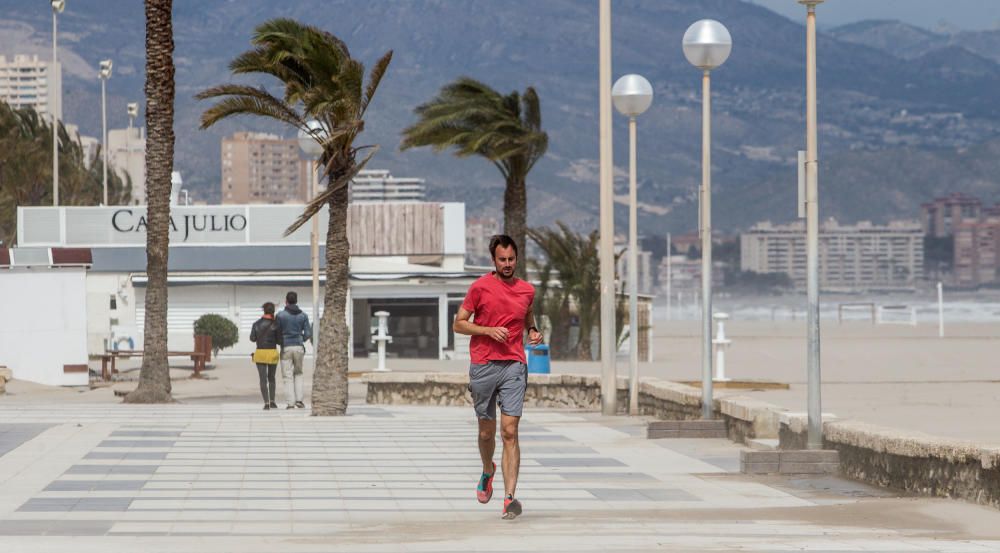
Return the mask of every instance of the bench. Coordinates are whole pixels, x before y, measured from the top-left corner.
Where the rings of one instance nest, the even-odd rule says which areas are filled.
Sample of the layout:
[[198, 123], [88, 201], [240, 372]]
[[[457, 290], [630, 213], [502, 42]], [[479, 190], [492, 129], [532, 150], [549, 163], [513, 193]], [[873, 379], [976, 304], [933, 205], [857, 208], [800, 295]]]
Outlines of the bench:
[[[194, 373], [191, 378], [201, 378], [201, 371], [205, 370], [207, 362], [211, 360], [212, 341], [210, 336], [195, 335], [195, 351], [167, 351], [167, 357], [189, 357], [194, 363]], [[102, 379], [106, 381], [110, 380], [118, 371], [115, 366], [118, 359], [125, 359], [133, 357], [141, 357], [145, 354], [143, 350], [106, 350], [101, 356], [102, 367], [101, 371]]]

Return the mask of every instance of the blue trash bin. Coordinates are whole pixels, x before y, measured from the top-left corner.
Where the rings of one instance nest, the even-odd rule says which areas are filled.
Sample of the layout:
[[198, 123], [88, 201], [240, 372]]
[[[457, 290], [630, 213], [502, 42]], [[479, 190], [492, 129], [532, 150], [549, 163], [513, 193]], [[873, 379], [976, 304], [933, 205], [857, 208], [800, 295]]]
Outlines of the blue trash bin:
[[545, 344], [540, 344], [535, 346], [527, 345], [525, 349], [528, 371], [529, 374], [550, 374], [550, 365], [549, 346]]

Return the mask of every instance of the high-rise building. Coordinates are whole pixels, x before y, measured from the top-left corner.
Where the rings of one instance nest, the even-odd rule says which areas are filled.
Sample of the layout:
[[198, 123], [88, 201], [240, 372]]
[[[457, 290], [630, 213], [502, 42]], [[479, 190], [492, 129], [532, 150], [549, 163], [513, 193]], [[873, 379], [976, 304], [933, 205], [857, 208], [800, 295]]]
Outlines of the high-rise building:
[[994, 283], [1000, 280], [1000, 214], [997, 208], [983, 209], [985, 216], [979, 220], [964, 220], [954, 228], [954, 259], [953, 270], [954, 284], [961, 286], [975, 286]]
[[309, 163], [300, 158], [298, 142], [294, 139], [283, 139], [276, 135], [250, 132], [237, 132], [221, 142], [221, 163], [222, 167], [221, 198], [223, 204], [284, 203], [300, 203], [307, 199]]
[[[894, 222], [884, 226], [873, 225], [869, 222], [862, 222], [855, 225], [840, 225], [832, 218], [821, 225], [819, 237], [819, 283], [826, 290], [856, 291], [869, 289], [911, 287], [923, 277], [923, 231], [920, 224], [915, 222]], [[798, 287], [804, 287], [806, 282], [806, 238], [804, 222], [799, 221], [785, 225], [773, 225], [769, 222], [759, 223], [741, 235], [741, 270], [762, 273], [786, 273]]]
[[352, 202], [405, 202], [424, 201], [426, 195], [425, 184], [425, 179], [410, 177], [393, 177], [388, 170], [362, 170], [352, 181], [350, 188], [350, 197]]
[[143, 126], [121, 129], [112, 129], [108, 131], [108, 142], [109, 168], [115, 171], [123, 181], [127, 178], [131, 180], [132, 192], [132, 205], [142, 205], [146, 203], [146, 176], [145, 153], [146, 139]]
[[977, 198], [958, 193], [953, 193], [945, 197], [937, 198], [930, 202], [921, 205], [921, 223], [925, 234], [937, 238], [952, 236], [957, 226], [964, 221], [975, 221], [979, 219], [982, 208], [982, 202]]
[[16, 55], [12, 58], [0, 55], [0, 99], [16, 109], [31, 108], [44, 115], [54, 113], [57, 119], [62, 120], [61, 75], [61, 64], [56, 63], [54, 72], [51, 62], [39, 60], [38, 56]]

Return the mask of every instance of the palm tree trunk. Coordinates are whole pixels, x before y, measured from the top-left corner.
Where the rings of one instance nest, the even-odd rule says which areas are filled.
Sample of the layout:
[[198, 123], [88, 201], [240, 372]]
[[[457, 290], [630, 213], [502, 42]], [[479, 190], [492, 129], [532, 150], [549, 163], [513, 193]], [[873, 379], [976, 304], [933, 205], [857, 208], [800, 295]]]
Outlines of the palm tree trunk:
[[518, 278], [525, 278], [527, 265], [526, 222], [526, 214], [527, 210], [525, 178], [512, 175], [507, 178], [504, 197], [504, 232], [514, 240], [519, 250], [519, 257], [516, 272]]
[[174, 138], [173, 124], [174, 114], [174, 79], [172, 19], [172, 0], [145, 0], [146, 30], [146, 123], [148, 127], [147, 152], [147, 272], [148, 280], [145, 299], [144, 352], [138, 388], [124, 398], [126, 403], [159, 403], [172, 401], [167, 356], [167, 315], [168, 295], [167, 284], [169, 233], [169, 201], [173, 160]]
[[326, 243], [326, 280], [324, 296], [324, 312], [321, 319], [317, 349], [316, 369], [313, 377], [312, 414], [316, 416], [346, 415], [348, 400], [348, 346], [349, 334], [346, 322], [346, 305], [349, 282], [349, 247], [347, 232], [348, 189], [345, 187], [332, 195], [329, 205], [330, 213]]

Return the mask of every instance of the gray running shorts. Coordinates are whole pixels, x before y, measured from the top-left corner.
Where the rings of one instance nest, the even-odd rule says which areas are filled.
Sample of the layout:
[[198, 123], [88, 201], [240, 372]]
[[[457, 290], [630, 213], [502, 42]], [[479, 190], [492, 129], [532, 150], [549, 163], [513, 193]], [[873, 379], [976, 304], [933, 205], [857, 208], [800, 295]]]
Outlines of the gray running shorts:
[[489, 361], [484, 364], [471, 363], [469, 372], [470, 380], [469, 387], [478, 419], [496, 420], [496, 407], [499, 403], [502, 414], [521, 417], [527, 384], [527, 365], [519, 361], [511, 360], [509, 361]]

